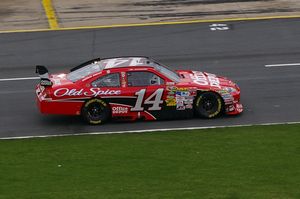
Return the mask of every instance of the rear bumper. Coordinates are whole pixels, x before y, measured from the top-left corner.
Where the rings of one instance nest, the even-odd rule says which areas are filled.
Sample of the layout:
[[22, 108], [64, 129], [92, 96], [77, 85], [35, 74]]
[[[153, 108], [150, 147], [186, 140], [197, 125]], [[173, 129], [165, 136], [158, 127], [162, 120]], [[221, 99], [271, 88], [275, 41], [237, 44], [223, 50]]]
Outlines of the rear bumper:
[[71, 115], [80, 115], [81, 113], [81, 108], [84, 102], [85, 101], [71, 100], [54, 100], [50, 98], [45, 98], [42, 94], [38, 93], [37, 94], [36, 99], [36, 103], [38, 108], [41, 113], [46, 114], [52, 114]]

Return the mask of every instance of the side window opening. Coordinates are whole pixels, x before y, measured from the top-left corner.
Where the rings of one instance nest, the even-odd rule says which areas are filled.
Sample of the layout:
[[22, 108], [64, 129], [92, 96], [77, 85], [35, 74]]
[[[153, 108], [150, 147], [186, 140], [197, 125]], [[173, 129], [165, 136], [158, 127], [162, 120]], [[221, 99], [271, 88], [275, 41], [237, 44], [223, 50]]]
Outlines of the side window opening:
[[132, 72], [127, 72], [127, 76], [128, 86], [145, 86], [158, 85], [162, 85], [165, 83], [164, 80], [155, 74], [151, 72], [143, 71], [136, 71]]
[[111, 73], [113, 74], [108, 74], [99, 78], [96, 80], [92, 82], [92, 87], [120, 87], [120, 80], [119, 73]]

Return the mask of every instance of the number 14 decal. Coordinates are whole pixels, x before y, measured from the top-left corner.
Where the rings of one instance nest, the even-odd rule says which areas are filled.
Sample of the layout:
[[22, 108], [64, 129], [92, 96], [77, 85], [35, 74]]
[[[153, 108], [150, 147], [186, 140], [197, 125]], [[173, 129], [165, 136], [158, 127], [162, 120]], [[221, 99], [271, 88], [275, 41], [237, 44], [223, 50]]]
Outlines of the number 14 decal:
[[143, 111], [144, 109], [144, 107], [142, 107], [142, 104], [153, 105], [149, 107], [148, 110], [161, 110], [161, 108], [160, 104], [164, 103], [163, 102], [162, 98], [163, 92], [164, 89], [162, 88], [159, 89], [158, 89], [154, 92], [147, 98], [144, 100], [144, 104], [143, 101], [146, 91], [146, 89], [141, 89], [141, 90], [136, 92], [135, 94], [137, 97], [136, 103], [134, 107], [131, 108], [131, 111]]

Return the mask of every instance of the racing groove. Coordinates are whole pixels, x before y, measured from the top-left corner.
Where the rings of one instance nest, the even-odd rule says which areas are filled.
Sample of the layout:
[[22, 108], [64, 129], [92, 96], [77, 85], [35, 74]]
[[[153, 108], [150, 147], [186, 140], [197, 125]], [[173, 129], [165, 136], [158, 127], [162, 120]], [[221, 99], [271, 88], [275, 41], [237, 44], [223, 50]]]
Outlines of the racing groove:
[[34, 87], [38, 80], [0, 81], [0, 137], [8, 137], [38, 135], [66, 134], [92, 132], [121, 131], [160, 128], [216, 126], [281, 122], [295, 122], [300, 121], [300, 107], [299, 103], [300, 95], [300, 66], [294, 66], [268, 68], [264, 65], [273, 64], [300, 63], [300, 49], [299, 38], [300, 34], [299, 19], [234, 22], [230, 23], [231, 30], [223, 31], [211, 31], [208, 23], [194, 24], [122, 28], [82, 30], [0, 34], [0, 79], [19, 77], [33, 77], [36, 64], [46, 65], [51, 72], [66, 71], [77, 64], [96, 57], [109, 57], [127, 55], [142, 55], [149, 56], [175, 69], [189, 69], [205, 71], [226, 76], [238, 83], [242, 91], [241, 96], [245, 109], [242, 115], [234, 117], [226, 116], [211, 120], [198, 119], [171, 121], [143, 122], [127, 123], [110, 123], [100, 126], [88, 126], [78, 117], [56, 116], [45, 116], [40, 114], [35, 105]]

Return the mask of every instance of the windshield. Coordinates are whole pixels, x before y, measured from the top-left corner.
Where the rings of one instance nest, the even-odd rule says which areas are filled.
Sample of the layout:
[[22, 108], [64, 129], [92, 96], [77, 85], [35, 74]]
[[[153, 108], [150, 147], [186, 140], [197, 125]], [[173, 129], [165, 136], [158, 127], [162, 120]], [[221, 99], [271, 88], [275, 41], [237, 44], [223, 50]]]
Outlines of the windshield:
[[153, 62], [154, 64], [155, 69], [166, 76], [173, 81], [177, 83], [180, 82], [180, 78], [178, 74], [174, 71], [165, 66], [162, 65], [156, 62]]
[[95, 62], [88, 65], [71, 72], [68, 74], [67, 75], [67, 79], [71, 80], [69, 81], [76, 82], [78, 80], [83, 78], [89, 75], [100, 71], [104, 69], [103, 63], [102, 65], [101, 62]]

